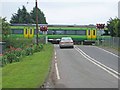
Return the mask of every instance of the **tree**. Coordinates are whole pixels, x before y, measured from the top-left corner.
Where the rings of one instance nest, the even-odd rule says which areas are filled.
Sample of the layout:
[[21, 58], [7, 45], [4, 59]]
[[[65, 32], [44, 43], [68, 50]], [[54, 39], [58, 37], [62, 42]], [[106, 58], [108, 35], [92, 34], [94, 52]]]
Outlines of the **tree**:
[[[10, 23], [15, 24], [13, 23], [20, 24], [26, 24], [30, 23], [31, 24], [35, 24], [36, 22], [36, 8], [34, 7], [32, 11], [29, 13], [27, 11], [24, 5], [21, 10], [20, 7], [17, 12], [18, 13], [13, 14], [11, 18]], [[38, 11], [38, 23], [41, 24], [47, 24], [46, 19], [43, 12], [38, 8], [37, 7]]]
[[110, 32], [110, 35], [114, 37], [120, 37], [120, 19], [117, 18], [113, 19], [111, 17], [107, 24], [107, 27]]
[[[43, 12], [38, 8], [37, 7], [38, 11], [38, 23], [41, 24], [47, 24], [45, 16]], [[30, 14], [31, 16], [32, 21], [31, 19], [32, 23], [36, 23], [36, 7], [34, 7]]]
[[18, 13], [13, 14], [11, 19], [10, 22], [11, 23], [15, 23], [26, 24], [31, 22], [30, 15], [27, 11], [24, 5], [21, 10], [20, 7], [17, 12]]
[[119, 18], [118, 27], [118, 37], [120, 37], [120, 20]]
[[6, 21], [6, 18], [0, 18], [2, 21], [2, 33], [3, 41], [5, 37], [6, 38], [11, 34], [10, 27], [9, 23]]

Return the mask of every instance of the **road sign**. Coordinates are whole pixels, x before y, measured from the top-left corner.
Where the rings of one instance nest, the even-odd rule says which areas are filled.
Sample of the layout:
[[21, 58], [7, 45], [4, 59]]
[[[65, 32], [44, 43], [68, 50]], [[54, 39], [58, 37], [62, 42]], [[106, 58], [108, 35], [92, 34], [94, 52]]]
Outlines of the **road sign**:
[[48, 30], [47, 26], [40, 26], [40, 31], [47, 31]]

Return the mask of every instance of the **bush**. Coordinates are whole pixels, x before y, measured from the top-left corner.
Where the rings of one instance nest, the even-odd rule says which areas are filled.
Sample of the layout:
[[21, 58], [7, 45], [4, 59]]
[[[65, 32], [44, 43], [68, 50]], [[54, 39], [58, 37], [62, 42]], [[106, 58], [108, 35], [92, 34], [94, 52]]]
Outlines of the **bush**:
[[19, 56], [20, 58], [21, 54], [22, 49], [21, 48], [17, 48], [14, 52], [18, 58]]
[[22, 57], [26, 56], [26, 52], [27, 51], [23, 50], [21, 52], [21, 57]]
[[[34, 52], [40, 52], [43, 48], [43, 44], [36, 45], [35, 43], [35, 45], [31, 44], [28, 45], [24, 44], [23, 45], [21, 48], [16, 48], [12, 46], [9, 46], [9, 48], [5, 50], [7, 51], [5, 52], [3, 57], [2, 60], [2, 66], [3, 66], [9, 63], [18, 62], [21, 60], [19, 59], [25, 56], [33, 55]], [[26, 47], [27, 45], [27, 49]], [[24, 49], [21, 49], [22, 48]]]
[[20, 48], [25, 49], [26, 47], [27, 46], [31, 44], [32, 43], [32, 39], [22, 38], [15, 38], [9, 37], [11, 38], [7, 38], [5, 41], [6, 43], [5, 44], [5, 48], [9, 48], [11, 46], [15, 48]]
[[26, 55], [26, 56], [31, 55], [33, 54], [33, 50], [32, 47], [29, 47], [25, 49]]
[[43, 49], [43, 45], [41, 44], [37, 45], [34, 45], [34, 52], [39, 52]]
[[9, 63], [11, 63], [17, 59], [16, 54], [15, 56], [14, 51], [10, 51], [12, 52], [9, 52], [5, 55], [7, 55], [7, 59]]
[[2, 56], [2, 65], [0, 66], [3, 66], [7, 64], [8, 63], [7, 59], [7, 55], [3, 55], [5, 56]]

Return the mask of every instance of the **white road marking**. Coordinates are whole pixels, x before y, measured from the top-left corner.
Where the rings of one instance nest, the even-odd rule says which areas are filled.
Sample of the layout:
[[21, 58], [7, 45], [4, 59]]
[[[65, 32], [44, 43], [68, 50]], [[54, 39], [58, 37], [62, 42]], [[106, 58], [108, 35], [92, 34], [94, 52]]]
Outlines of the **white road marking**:
[[56, 54], [56, 50], [55, 53], [55, 67], [56, 71], [57, 79], [61, 79], [60, 78], [58, 67], [56, 57], [57, 59]]
[[55, 52], [55, 57], [56, 55], [56, 50]]
[[59, 71], [58, 70], [58, 66], [56, 62], [55, 65], [56, 71], [57, 79], [60, 79]]
[[106, 68], [107, 68], [115, 73], [120, 75], [118, 72], [108, 67], [94, 59], [88, 55], [80, 49], [78, 48], [82, 53], [92, 60], [101, 65], [105, 67]]
[[[79, 48], [75, 48], [76, 50], [88, 60], [94, 64], [98, 66], [109, 73], [110, 74], [117, 78], [118, 79], [120, 79], [118, 76], [119, 75], [115, 75], [118, 74], [120, 75], [118, 72], [108, 67], [101, 63], [97, 61], [91, 57], [89, 56], [80, 49]], [[114, 74], [115, 72], [116, 74]], [[111, 71], [112, 71], [112, 72], [111, 73]], [[113, 72], [114, 72], [114, 73], [113, 74]]]
[[55, 55], [55, 60], [57, 58]]
[[117, 57], [120, 58], [119, 56], [111, 52], [104, 49], [100, 48], [96, 46], [96, 48], [100, 49], [110, 54], [112, 54], [112, 55]]

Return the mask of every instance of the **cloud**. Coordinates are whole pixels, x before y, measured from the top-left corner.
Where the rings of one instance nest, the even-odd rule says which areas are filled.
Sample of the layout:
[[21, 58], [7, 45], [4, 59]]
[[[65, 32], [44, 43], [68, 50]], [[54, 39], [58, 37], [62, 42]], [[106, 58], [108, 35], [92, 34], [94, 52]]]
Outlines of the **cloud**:
[[[39, 2], [118, 2], [120, 0], [36, 0]], [[35, 2], [35, 0], [1, 0], [1, 2]]]
[[[68, 23], [73, 23], [71, 24], [76, 23], [83, 24], [88, 23], [86, 24], [90, 23], [103, 22], [107, 22], [105, 21], [109, 20], [110, 17], [114, 17], [117, 16], [117, 12], [116, 7], [115, 8], [113, 3], [97, 3], [93, 2], [95, 3], [69, 3], [68, 5], [65, 3], [50, 3], [48, 4], [50, 5], [46, 4], [46, 7], [43, 9], [47, 18], [48, 23], [63, 23], [61, 22]], [[48, 8], [49, 6], [49, 10]]]
[[[112, 1], [117, 1], [115, 0], [110, 0], [110, 2], [109, 3], [108, 0], [101, 0], [101, 3], [100, 0], [96, 1], [92, 0], [89, 1], [95, 1], [93, 2], [89, 2], [88, 0], [84, 0], [82, 3], [83, 0], [78, 0], [80, 1], [82, 2], [77, 2], [79, 1], [77, 0], [74, 0], [76, 2], [72, 2], [73, 0], [70, 0], [70, 2], [61, 2], [64, 0], [56, 0], [56, 2], [51, 2], [55, 0], [50, 1], [44, 0], [44, 2], [38, 2], [38, 6], [44, 13], [48, 23], [50, 24], [54, 23], [59, 24], [60, 22], [60, 24], [64, 23], [69, 24], [87, 24], [94, 23], [94, 24], [98, 22], [107, 22], [107, 19], [108, 21], [110, 17], [116, 17], [118, 15], [117, 8], [117, 2], [111, 2]], [[2, 15], [7, 17], [8, 21], [9, 21], [12, 15], [12, 14], [16, 13], [19, 7], [22, 7], [22, 5], [25, 5], [28, 11], [30, 12], [35, 5], [35, 3], [34, 2], [30, 2], [27, 4], [28, 1], [32, 1], [30, 0], [24, 0], [26, 1], [24, 2], [3, 2], [2, 5]], [[39, 0], [41, 1], [43, 0]], [[88, 2], [85, 2], [86, 1]]]

